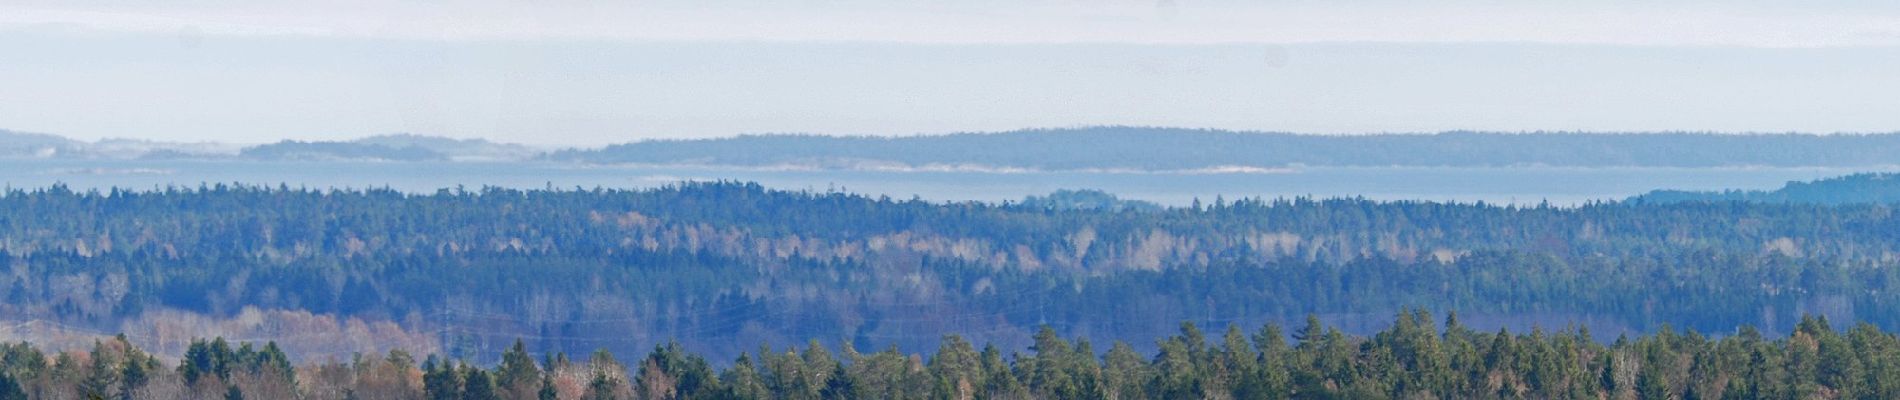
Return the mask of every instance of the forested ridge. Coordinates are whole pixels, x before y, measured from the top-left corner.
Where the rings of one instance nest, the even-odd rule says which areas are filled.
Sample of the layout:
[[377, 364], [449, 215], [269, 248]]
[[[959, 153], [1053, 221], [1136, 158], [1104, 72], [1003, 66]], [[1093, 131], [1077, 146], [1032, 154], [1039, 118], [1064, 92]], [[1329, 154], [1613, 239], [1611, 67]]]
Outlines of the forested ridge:
[[1399, 309], [1461, 310], [1473, 327], [1585, 324], [1601, 332], [1651, 333], [1667, 323], [1689, 332], [1719, 333], [1754, 324], [1770, 337], [1786, 336], [1803, 313], [1900, 328], [1900, 247], [1894, 212], [1886, 205], [1765, 204], [1744, 202], [1594, 203], [1573, 207], [1366, 201], [1355, 199], [1209, 199], [1191, 207], [1082, 209], [1047, 205], [923, 202], [834, 193], [776, 191], [745, 183], [689, 183], [651, 190], [450, 188], [436, 193], [215, 185], [157, 190], [80, 192], [60, 187], [9, 190], [0, 200], [0, 292], [13, 334], [71, 347], [118, 332], [160, 354], [182, 353], [192, 337], [224, 336], [277, 342], [292, 354], [318, 358], [397, 348], [489, 362], [518, 337], [544, 351], [633, 351], [671, 340], [714, 359], [728, 360], [760, 343], [785, 344], [810, 341], [922, 352], [947, 332], [1009, 348], [1027, 346], [1038, 325], [1101, 343], [1122, 339], [1146, 353], [1181, 320], [1212, 326], [1294, 322], [1311, 313], [1356, 334], [1377, 331]]
[[1631, 202], [1649, 202], [1656, 203], [1689, 202], [1741, 201], [1758, 202], [1827, 204], [1892, 203], [1900, 202], [1900, 174], [1890, 173], [1862, 173], [1806, 182], [1799, 181], [1788, 182], [1784, 187], [1769, 191], [1752, 190], [1748, 191], [1736, 190], [1709, 192], [1670, 190], [1658, 190], [1630, 198]]
[[1401, 310], [1389, 328], [1363, 337], [1344, 333], [1309, 316], [1296, 331], [1270, 323], [1250, 331], [1231, 324], [1218, 333], [1184, 322], [1174, 334], [1153, 341], [1157, 350], [1146, 354], [1119, 340], [1099, 346], [1085, 338], [1065, 338], [1048, 326], [1036, 331], [1028, 348], [1012, 349], [977, 345], [956, 334], [944, 335], [933, 352], [906, 353], [894, 347], [866, 352], [847, 342], [833, 349], [818, 342], [779, 348], [765, 345], [717, 362], [674, 343], [659, 344], [631, 359], [602, 349], [581, 357], [559, 352], [534, 352], [520, 340], [503, 352], [498, 363], [475, 363], [431, 353], [422, 359], [401, 349], [297, 364], [276, 344], [233, 343], [224, 339], [194, 340], [181, 358], [168, 362], [145, 352], [122, 336], [93, 342], [91, 349], [48, 353], [26, 342], [0, 345], [0, 399], [126, 398], [131, 399], [766, 399], [1453, 399], [1888, 399], [1900, 397], [1900, 337], [1863, 323], [1843, 332], [1835, 330], [1824, 317], [1804, 317], [1789, 336], [1773, 339], [1748, 326], [1718, 337], [1663, 328], [1653, 334], [1602, 341], [1585, 328], [1476, 331], [1447, 314], [1442, 325], [1427, 311]]

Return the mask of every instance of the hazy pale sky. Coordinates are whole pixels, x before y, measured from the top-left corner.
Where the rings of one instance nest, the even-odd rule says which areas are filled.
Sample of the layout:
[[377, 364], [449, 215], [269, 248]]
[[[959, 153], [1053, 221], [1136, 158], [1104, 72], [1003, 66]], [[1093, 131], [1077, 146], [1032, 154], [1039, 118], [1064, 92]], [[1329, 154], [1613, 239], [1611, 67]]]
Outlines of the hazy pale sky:
[[1900, 43], [1900, 6], [1882, 2], [1561, 2], [1515, 1], [1400, 2], [1244, 1], [953, 1], [365, 2], [193, 1], [27, 1], [0, 3], [0, 129], [46, 132], [87, 139], [106, 137], [261, 142], [283, 139], [338, 139], [401, 131], [532, 143], [590, 145], [653, 138], [701, 137], [764, 132], [895, 134], [1109, 124], [1157, 125], [1330, 133], [1450, 130], [1669, 130], [1859, 132], [1900, 130]]

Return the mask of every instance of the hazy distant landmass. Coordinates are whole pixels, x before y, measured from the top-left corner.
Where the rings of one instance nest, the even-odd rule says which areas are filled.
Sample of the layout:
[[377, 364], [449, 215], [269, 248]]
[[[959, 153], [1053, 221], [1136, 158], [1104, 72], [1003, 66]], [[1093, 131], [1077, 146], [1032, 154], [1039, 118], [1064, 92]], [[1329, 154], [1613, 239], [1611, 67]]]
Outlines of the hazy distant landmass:
[[526, 145], [493, 142], [481, 139], [462, 139], [402, 133], [379, 135], [346, 141], [308, 141], [286, 140], [274, 143], [248, 146], [237, 144], [205, 142], [172, 142], [111, 138], [88, 142], [50, 134], [0, 130], [0, 158], [17, 159], [99, 159], [128, 160], [245, 159], [263, 161], [518, 161], [533, 159], [542, 152]]
[[1888, 173], [1867, 173], [1805, 182], [1789, 182], [1782, 188], [1770, 191], [1754, 190], [1733, 190], [1717, 192], [1703, 191], [1660, 190], [1630, 198], [1631, 202], [1677, 203], [1686, 202], [1740, 201], [1773, 203], [1796, 203], [1832, 205], [1870, 203], [1900, 203], [1900, 174]]
[[246, 158], [264, 161], [277, 160], [357, 160], [380, 161], [520, 161], [529, 159], [538, 154], [537, 150], [518, 144], [496, 143], [480, 139], [460, 139], [410, 134], [392, 134], [374, 136], [348, 141], [313, 141], [309, 142], [288, 140], [275, 143], [244, 148], [240, 155]]
[[70, 153], [81, 147], [82, 143], [55, 135], [4, 130], [0, 130], [0, 156], [11, 157], [48, 157]]
[[460, 139], [410, 134], [391, 134], [374, 136], [348, 141], [313, 141], [309, 142], [288, 140], [275, 143], [244, 148], [240, 154], [246, 158], [261, 160], [359, 160], [382, 161], [521, 161], [535, 156], [539, 152], [524, 145], [496, 143], [480, 139]]
[[802, 135], [754, 135], [716, 139], [651, 141], [553, 152], [546, 158], [595, 163], [689, 164], [836, 169], [879, 169], [883, 168], [1192, 171], [1265, 171], [1294, 166], [1433, 166], [1478, 167], [1521, 166], [1630, 167], [1873, 166], [1894, 164], [1893, 154], [1900, 154], [1900, 134], [1859, 134], [1565, 133], [1510, 133], [1450, 132], [1429, 134], [1319, 135], [1144, 127], [1097, 127], [898, 137], [849, 137]]
[[205, 142], [166, 142], [132, 139], [112, 138], [89, 142], [77, 140], [51, 134], [0, 130], [0, 159], [204, 159], [227, 158], [236, 153], [239, 145]]
[[403, 133], [373, 136], [355, 140], [349, 143], [368, 146], [382, 146], [394, 148], [416, 147], [437, 153], [451, 160], [460, 161], [505, 161], [524, 160], [540, 154], [539, 150], [520, 144], [491, 142], [483, 139], [460, 139]]
[[245, 147], [230, 144], [153, 142], [116, 139], [86, 142], [53, 135], [0, 131], [0, 158], [182, 159], [187, 158], [274, 160], [477, 161], [525, 161], [829, 170], [1010, 172], [1051, 171], [1239, 173], [1274, 173], [1304, 166], [1363, 167], [1667, 167], [1690, 168], [1739, 167], [1891, 167], [1897, 163], [1890, 155], [1900, 154], [1900, 134], [1728, 134], [1668, 132], [1652, 133], [1521, 133], [1453, 132], [1414, 134], [1324, 135], [1173, 128], [1113, 126], [891, 137], [778, 134], [690, 140], [650, 140], [592, 148], [573, 148], [547, 152], [526, 145], [409, 134], [381, 135], [346, 141], [288, 141]]
[[240, 154], [244, 157], [261, 160], [372, 160], [395, 161], [441, 161], [449, 159], [445, 154], [426, 148], [412, 145], [399, 147], [386, 145], [351, 142], [317, 142], [284, 141], [276, 143], [245, 148]]
[[[554, 149], [529, 145], [402, 133], [341, 140], [245, 144], [117, 139], [79, 140], [48, 134], [0, 131], [0, 180], [16, 187], [68, 184], [78, 189], [145, 188], [223, 182], [328, 187], [389, 187], [421, 193], [457, 186], [641, 188], [688, 180], [744, 180], [782, 188], [848, 187], [856, 192], [938, 200], [1015, 201], [1065, 188], [1096, 189], [1122, 197], [1182, 207], [1197, 199], [1318, 195], [1378, 199], [1574, 205], [1590, 201], [1623, 200], [1659, 189], [1685, 191], [1770, 190], [1784, 183], [1868, 172], [1900, 172], [1886, 154], [1900, 154], [1900, 135], [1730, 134], [1690, 133], [1449, 133], [1341, 136], [1167, 128], [1095, 127], [879, 138], [799, 135], [754, 135], [719, 139], [642, 141], [595, 148]], [[1053, 207], [1122, 207], [1077, 191], [1078, 197], [1040, 199]], [[1653, 202], [1706, 194], [1658, 193], [1645, 198]]]

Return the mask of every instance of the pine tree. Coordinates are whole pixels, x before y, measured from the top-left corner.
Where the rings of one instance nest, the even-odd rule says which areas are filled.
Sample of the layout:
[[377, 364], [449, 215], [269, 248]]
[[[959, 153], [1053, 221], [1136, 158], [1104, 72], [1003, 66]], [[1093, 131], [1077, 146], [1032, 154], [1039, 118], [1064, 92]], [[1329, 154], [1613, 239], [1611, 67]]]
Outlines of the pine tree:
[[750, 357], [742, 353], [734, 365], [726, 370], [721, 377], [726, 393], [726, 398], [737, 399], [759, 399], [771, 397], [769, 391]]
[[1112, 399], [1142, 399], [1147, 398], [1145, 387], [1151, 378], [1148, 366], [1141, 355], [1125, 342], [1115, 341], [1105, 357], [1103, 375], [1106, 397]]
[[958, 336], [953, 334], [944, 336], [935, 355], [929, 363], [929, 371], [936, 381], [933, 387], [933, 397], [941, 399], [973, 399], [985, 384], [981, 357], [969, 342]]
[[295, 368], [290, 361], [288, 355], [282, 351], [275, 341], [270, 341], [264, 346], [263, 350], [257, 353], [257, 358], [253, 372], [261, 372], [270, 378], [278, 379], [294, 387], [295, 383]]
[[994, 345], [986, 345], [982, 354], [982, 362], [986, 377], [984, 390], [987, 398], [1014, 398], [1025, 397], [1029, 395], [1021, 383], [1014, 374], [1009, 363], [1005, 361], [1000, 352]]
[[537, 400], [556, 400], [560, 396], [552, 378], [552, 373], [541, 375], [540, 385], [536, 395]]
[[463, 400], [463, 392], [462, 375], [457, 373], [454, 366], [449, 362], [438, 360], [436, 356], [430, 355], [423, 365], [424, 373], [423, 380], [426, 397], [432, 400]]
[[503, 353], [501, 362], [494, 374], [497, 384], [509, 398], [527, 398], [532, 393], [537, 393], [543, 376], [532, 357], [526, 351], [524, 342], [518, 338], [513, 345]]
[[1258, 380], [1259, 395], [1250, 397], [1265, 399], [1284, 399], [1291, 396], [1293, 378], [1289, 371], [1292, 366], [1293, 353], [1286, 342], [1284, 333], [1278, 324], [1268, 323], [1252, 338], [1259, 355], [1258, 361], [1259, 371], [1253, 379]]
[[78, 387], [82, 396], [89, 398], [109, 399], [119, 397], [117, 391], [120, 387], [120, 369], [118, 357], [112, 355], [102, 342], [95, 340], [93, 348], [90, 353], [90, 362], [86, 375]]
[[857, 398], [854, 384], [849, 375], [841, 364], [833, 363], [833, 371], [825, 376], [825, 380], [822, 388], [820, 392], [820, 397], [826, 399], [846, 399]]
[[1213, 379], [1235, 398], [1259, 398], [1264, 391], [1260, 384], [1258, 368], [1259, 356], [1246, 336], [1238, 326], [1230, 324], [1222, 338], [1222, 344]]
[[1305, 325], [1299, 332], [1294, 335], [1294, 339], [1298, 342], [1297, 348], [1303, 351], [1307, 351], [1315, 349], [1324, 335], [1324, 327], [1315, 314], [1308, 314], [1305, 321]]
[[1164, 399], [1202, 398], [1200, 378], [1196, 373], [1193, 357], [1185, 340], [1181, 337], [1172, 337], [1158, 343], [1159, 352], [1154, 361], [1157, 372], [1150, 390], [1152, 397]]
[[501, 400], [501, 395], [497, 389], [493, 378], [484, 369], [465, 365], [462, 372], [463, 378], [463, 398], [467, 400]]
[[1042, 398], [1076, 398], [1083, 394], [1074, 376], [1071, 375], [1065, 360], [1071, 356], [1068, 342], [1058, 336], [1051, 327], [1044, 325], [1034, 336], [1034, 343], [1031, 349], [1036, 355], [1019, 361], [1019, 368], [1023, 369], [1026, 376], [1025, 380], [1033, 393]]

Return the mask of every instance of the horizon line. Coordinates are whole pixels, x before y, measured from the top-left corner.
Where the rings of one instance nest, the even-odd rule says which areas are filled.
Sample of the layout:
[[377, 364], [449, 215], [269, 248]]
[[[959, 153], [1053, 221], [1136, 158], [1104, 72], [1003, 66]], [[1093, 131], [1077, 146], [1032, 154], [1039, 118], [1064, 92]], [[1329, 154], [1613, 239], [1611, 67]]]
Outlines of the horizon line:
[[1503, 130], [1457, 129], [1425, 131], [1313, 132], [1203, 127], [1144, 125], [1101, 124], [1103, 125], [1035, 126], [1004, 130], [964, 130], [881, 134], [877, 133], [773, 132], [746, 132], [700, 137], [649, 137], [591, 145], [568, 143], [531, 143], [503, 141], [482, 136], [394, 131], [362, 135], [347, 139], [301, 138], [289, 137], [268, 141], [248, 142], [208, 140], [167, 140], [120, 136], [103, 136], [88, 139], [54, 132], [0, 128], [0, 134], [53, 136], [64, 140], [92, 144], [120, 141], [152, 143], [256, 146], [284, 143], [347, 143], [376, 138], [409, 136], [414, 137], [480, 141], [493, 144], [514, 145], [560, 150], [592, 148], [654, 142], [688, 142], [780, 137], [848, 139], [902, 139], [959, 136], [974, 136], [1109, 129], [1131, 129], [1201, 133], [1330, 137], [1431, 136], [1466, 134], [1507, 136], [1530, 135], [1630, 136], [1651, 135], [1738, 136], [1873, 136], [1900, 135], [1900, 129], [1885, 131], [1730, 131], [1667, 129], [1659, 130]]

